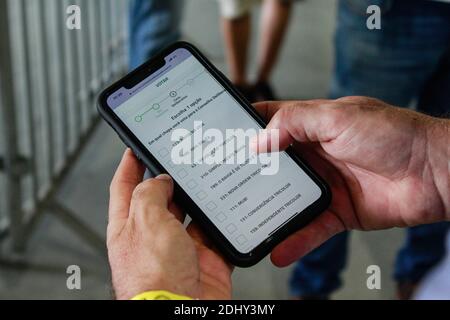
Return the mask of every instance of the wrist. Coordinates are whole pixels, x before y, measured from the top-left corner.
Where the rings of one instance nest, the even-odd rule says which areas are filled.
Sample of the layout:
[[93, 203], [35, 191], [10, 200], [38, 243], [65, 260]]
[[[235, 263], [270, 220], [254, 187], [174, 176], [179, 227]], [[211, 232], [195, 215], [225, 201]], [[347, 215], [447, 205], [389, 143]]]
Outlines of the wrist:
[[164, 290], [171, 291], [166, 285], [160, 282], [150, 282], [147, 277], [140, 277], [135, 279], [136, 281], [130, 282], [131, 278], [125, 279], [128, 281], [120, 282], [113, 282], [113, 287], [116, 300], [129, 300], [145, 292], [160, 290]]
[[432, 180], [430, 182], [434, 188], [430, 188], [429, 190], [436, 190], [440, 202], [439, 206], [443, 212], [436, 212], [432, 213], [440, 216], [439, 220], [450, 220], [450, 188], [449, 183], [450, 179], [449, 172], [450, 120], [446, 119], [442, 119], [430, 118], [430, 120], [426, 122], [426, 139], [427, 143], [426, 154], [426, 166], [428, 166], [431, 173]]
[[145, 275], [147, 276], [136, 278], [134, 282], [135, 283], [125, 282], [122, 284], [118, 284], [114, 285], [114, 290], [116, 299], [121, 300], [129, 300], [141, 294], [146, 292], [161, 291], [166, 291], [175, 294], [183, 296], [192, 296], [192, 292], [186, 289], [182, 282], [177, 284], [165, 281], [164, 279], [170, 279], [170, 276], [165, 276], [159, 277], [153, 281], [149, 281], [150, 275]]
[[178, 295], [168, 291], [162, 290], [153, 290], [155, 291], [150, 291], [144, 292], [132, 298], [131, 300], [192, 300], [192, 298], [187, 296]]
[[154, 291], [159, 290], [164, 290], [162, 289], [153, 289], [149, 287], [133, 287], [123, 288], [115, 286], [114, 286], [113, 290], [114, 294], [115, 295], [113, 295], [116, 300], [130, 300], [143, 293], [146, 292]]

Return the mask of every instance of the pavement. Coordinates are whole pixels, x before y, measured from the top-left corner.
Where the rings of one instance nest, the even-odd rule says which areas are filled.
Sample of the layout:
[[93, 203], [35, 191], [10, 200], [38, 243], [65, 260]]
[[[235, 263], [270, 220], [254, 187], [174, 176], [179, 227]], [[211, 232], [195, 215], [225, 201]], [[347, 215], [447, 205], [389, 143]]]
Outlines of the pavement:
[[[0, 255], [0, 299], [110, 299], [111, 295], [109, 267], [104, 253], [100, 254], [74, 234], [72, 230], [51, 215], [45, 215], [33, 231], [26, 252], [21, 256]], [[333, 33], [335, 21], [335, 1], [328, 0], [300, 1], [295, 7], [289, 32], [276, 70], [273, 77], [273, 85], [281, 99], [306, 99], [326, 97], [333, 64]], [[102, 122], [58, 194], [58, 200], [76, 213], [78, 217], [104, 237], [107, 219], [108, 185], [125, 147], [109, 128]], [[349, 261], [342, 277], [344, 285], [333, 295], [333, 299], [390, 299], [395, 297], [395, 286], [391, 279], [395, 254], [403, 240], [403, 230], [394, 230], [367, 233], [353, 232], [349, 245]], [[186, 1], [183, 31], [186, 39], [198, 45], [220, 69], [226, 72], [216, 1], [204, 0]], [[232, 296], [236, 299], [289, 299], [288, 282], [292, 267], [277, 269], [268, 258], [250, 269], [236, 269], [233, 275], [234, 288]], [[66, 270], [69, 265], [79, 265], [82, 273], [81, 290], [68, 290], [66, 284], [68, 276]], [[368, 276], [367, 267], [375, 264], [381, 268], [381, 290], [368, 290], [366, 283]], [[255, 75], [258, 14], [256, 9], [254, 19], [250, 74]]]

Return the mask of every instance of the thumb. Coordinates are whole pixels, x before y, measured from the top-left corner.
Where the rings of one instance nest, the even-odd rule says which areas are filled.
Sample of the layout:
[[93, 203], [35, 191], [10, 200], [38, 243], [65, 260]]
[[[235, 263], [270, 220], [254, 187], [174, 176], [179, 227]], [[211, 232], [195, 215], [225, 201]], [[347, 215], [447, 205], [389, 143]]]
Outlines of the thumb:
[[255, 151], [262, 152], [271, 152], [285, 149], [295, 141], [300, 142], [314, 142], [323, 143], [332, 141], [338, 136], [340, 132], [337, 124], [338, 120], [342, 119], [343, 111], [330, 101], [324, 100], [313, 100], [309, 101], [301, 101], [293, 102], [279, 109], [273, 116], [270, 122], [265, 130], [251, 141], [251, 146]]
[[166, 209], [167, 212], [170, 204], [173, 196], [173, 182], [170, 176], [166, 175], [161, 175], [153, 179], [146, 180], [137, 186], [133, 193], [131, 204], [130, 214], [147, 214], [147, 211], [154, 211], [154, 209]]

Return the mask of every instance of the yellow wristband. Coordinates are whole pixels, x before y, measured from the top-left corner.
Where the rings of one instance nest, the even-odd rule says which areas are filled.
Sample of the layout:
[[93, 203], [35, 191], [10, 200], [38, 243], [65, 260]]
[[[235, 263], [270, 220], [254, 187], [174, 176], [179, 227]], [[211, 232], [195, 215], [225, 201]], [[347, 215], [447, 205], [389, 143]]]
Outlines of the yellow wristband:
[[193, 299], [189, 297], [176, 294], [166, 291], [161, 290], [159, 291], [150, 291], [142, 293], [138, 295], [131, 299], [132, 300], [191, 300]]

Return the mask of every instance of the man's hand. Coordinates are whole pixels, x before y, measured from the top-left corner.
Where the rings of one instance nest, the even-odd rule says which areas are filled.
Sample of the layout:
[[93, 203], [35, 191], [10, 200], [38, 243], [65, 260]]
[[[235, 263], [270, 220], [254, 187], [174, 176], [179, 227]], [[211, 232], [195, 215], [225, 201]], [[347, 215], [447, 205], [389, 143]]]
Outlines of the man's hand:
[[[256, 104], [256, 109], [267, 119], [271, 119], [267, 129], [279, 129], [280, 148], [284, 149], [293, 143], [298, 153], [307, 160], [332, 187], [333, 199], [330, 208], [305, 228], [292, 235], [273, 250], [271, 257], [275, 265], [285, 266], [295, 261], [339, 232], [353, 229], [370, 230], [394, 227], [404, 227], [446, 220], [450, 215], [450, 198], [448, 156], [449, 124], [448, 120], [439, 120], [414, 112], [389, 106], [378, 100], [360, 97], [349, 97], [333, 101], [321, 100], [298, 102], [272, 102]], [[270, 149], [270, 135], [261, 135], [258, 141], [253, 141], [260, 150]]]
[[109, 221], [107, 233], [107, 243], [113, 283], [117, 299], [129, 299], [143, 292], [153, 290], [165, 290], [178, 294], [201, 299], [229, 299], [231, 295], [231, 267], [209, 244], [195, 225], [190, 225], [186, 230], [182, 223], [184, 217], [181, 211], [172, 201], [173, 183], [170, 177], [165, 175], [142, 182], [144, 170], [131, 151], [127, 150], [113, 179], [110, 189]]

